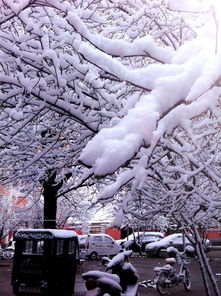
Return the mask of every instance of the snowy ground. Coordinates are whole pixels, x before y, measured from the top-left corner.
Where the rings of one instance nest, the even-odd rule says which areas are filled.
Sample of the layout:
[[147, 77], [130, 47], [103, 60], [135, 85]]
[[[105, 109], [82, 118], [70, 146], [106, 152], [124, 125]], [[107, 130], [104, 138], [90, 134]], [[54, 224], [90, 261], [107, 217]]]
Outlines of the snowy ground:
[[[140, 281], [147, 279], [152, 279], [156, 275], [153, 271], [153, 267], [158, 265], [163, 264], [164, 259], [156, 258], [148, 258], [145, 257], [141, 258], [132, 258], [131, 261], [137, 269], [140, 276]], [[9, 296], [13, 296], [11, 289], [10, 281], [12, 265], [13, 262], [2, 260], [0, 262], [0, 295]], [[85, 296], [85, 289], [83, 280], [81, 278], [81, 274], [86, 271], [95, 269], [98, 270], [104, 270], [104, 268], [99, 261], [86, 260], [83, 266], [78, 267], [77, 275], [76, 279], [75, 296]], [[196, 261], [193, 261], [190, 266], [191, 273], [192, 279], [192, 290], [188, 292], [188, 296], [204, 295], [201, 277], [198, 265]], [[208, 255], [211, 265], [213, 271], [216, 275], [217, 281], [221, 287], [221, 250], [211, 251]], [[152, 289], [139, 288], [140, 296], [155, 296], [159, 295], [156, 290]], [[170, 296], [186, 296], [187, 294], [182, 286], [181, 286], [171, 289]]]
[[[133, 258], [130, 260], [134, 265], [138, 271], [140, 277], [140, 281], [147, 279], [153, 279], [155, 275], [152, 269], [156, 266], [163, 264], [164, 259], [158, 258], [148, 258], [144, 257], [142, 258]], [[194, 260], [190, 265], [190, 269], [192, 278], [192, 291], [188, 292], [188, 296], [204, 295], [202, 282], [201, 275], [199, 271], [198, 263]], [[208, 255], [211, 265], [212, 269], [217, 276], [216, 277], [218, 282], [221, 287], [221, 250], [217, 251], [211, 251]], [[90, 270], [95, 269], [104, 271], [104, 268], [99, 261], [93, 261], [89, 260], [85, 262], [83, 268], [82, 266], [83, 272]], [[75, 296], [84, 296], [85, 289], [80, 276], [82, 272], [79, 268], [77, 279], [75, 292]], [[154, 289], [148, 288], [148, 289], [140, 287], [139, 290], [140, 296], [159, 296], [158, 292]], [[182, 285], [171, 289], [170, 296], [186, 296], [187, 294]]]

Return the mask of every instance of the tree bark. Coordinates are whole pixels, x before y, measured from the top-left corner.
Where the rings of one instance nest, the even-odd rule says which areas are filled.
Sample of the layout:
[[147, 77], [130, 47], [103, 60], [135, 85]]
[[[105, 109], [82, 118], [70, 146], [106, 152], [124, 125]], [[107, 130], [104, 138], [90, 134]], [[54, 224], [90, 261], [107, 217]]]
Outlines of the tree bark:
[[4, 231], [4, 227], [3, 225], [0, 229], [0, 241], [3, 237]]
[[211, 296], [211, 294], [208, 281], [206, 274], [206, 270], [204, 265], [203, 262], [199, 246], [198, 242], [197, 241], [195, 248], [196, 246], [196, 251], [198, 259], [198, 261], [200, 268], [202, 277], [205, 290], [207, 296]]
[[61, 187], [62, 186], [62, 182], [56, 184], [55, 180], [56, 178], [56, 172], [52, 172], [49, 176], [48, 178], [43, 181], [43, 187], [44, 207], [44, 228], [56, 229], [56, 222], [57, 204], [57, 197], [58, 191]]
[[193, 229], [195, 234], [196, 240], [199, 250], [199, 255], [201, 258], [202, 262], [204, 266], [204, 268], [207, 273], [209, 277], [210, 281], [211, 284], [214, 289], [215, 294], [216, 296], [220, 296], [220, 291], [216, 280], [214, 276], [210, 266], [208, 262], [208, 258], [207, 257], [198, 233], [196, 228], [194, 224], [193, 227]]

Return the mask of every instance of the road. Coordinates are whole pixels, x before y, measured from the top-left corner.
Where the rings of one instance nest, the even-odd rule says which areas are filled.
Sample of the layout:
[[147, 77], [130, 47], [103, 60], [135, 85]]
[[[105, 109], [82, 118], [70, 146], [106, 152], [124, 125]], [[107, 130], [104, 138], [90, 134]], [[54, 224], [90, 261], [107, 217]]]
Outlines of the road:
[[[197, 261], [193, 260], [189, 266], [191, 272], [192, 282], [192, 287], [191, 291], [187, 292], [184, 290], [183, 286], [179, 286], [171, 289], [170, 296], [200, 296], [204, 296], [205, 294], [199, 268]], [[157, 258], [135, 257], [130, 260], [136, 268], [140, 276], [140, 281], [147, 279], [153, 279], [155, 275], [152, 269], [156, 266], [162, 265], [165, 259]], [[104, 267], [101, 265], [100, 261], [86, 260], [83, 265], [78, 267], [76, 279], [75, 292], [74, 296], [85, 296], [85, 290], [84, 283], [81, 277], [81, 274], [89, 270], [100, 270], [104, 271]], [[13, 296], [11, 287], [10, 282], [12, 266], [12, 262], [3, 260], [0, 260], [0, 296]], [[212, 269], [221, 290], [221, 251], [212, 251], [208, 254], [208, 258]], [[156, 290], [151, 288], [146, 288], [140, 287], [139, 290], [140, 296], [159, 296]], [[214, 296], [215, 294], [210, 295]]]

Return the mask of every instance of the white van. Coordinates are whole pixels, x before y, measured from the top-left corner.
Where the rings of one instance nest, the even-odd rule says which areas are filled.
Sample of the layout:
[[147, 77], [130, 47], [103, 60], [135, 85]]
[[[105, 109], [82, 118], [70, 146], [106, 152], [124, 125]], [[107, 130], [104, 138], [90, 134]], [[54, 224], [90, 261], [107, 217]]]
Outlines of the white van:
[[91, 259], [97, 259], [99, 255], [100, 256], [113, 256], [119, 253], [121, 249], [120, 245], [110, 236], [106, 234], [88, 234], [88, 235], [85, 241], [85, 246], [86, 256], [90, 258]]

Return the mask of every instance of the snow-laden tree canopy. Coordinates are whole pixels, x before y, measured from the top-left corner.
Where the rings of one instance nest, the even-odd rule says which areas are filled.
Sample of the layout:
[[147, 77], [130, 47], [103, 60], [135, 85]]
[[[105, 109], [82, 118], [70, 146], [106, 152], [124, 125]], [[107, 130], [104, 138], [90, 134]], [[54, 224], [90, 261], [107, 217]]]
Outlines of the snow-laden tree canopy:
[[[149, 91], [139, 96], [139, 100], [134, 105], [120, 121], [112, 127], [102, 129], [86, 146], [81, 155], [80, 159], [89, 166], [93, 166], [95, 174], [99, 176], [114, 172], [127, 161], [133, 157], [139, 150], [141, 146], [147, 146], [154, 145], [164, 133], [172, 131], [175, 127], [186, 124], [184, 123], [210, 109], [214, 110], [219, 102], [220, 89], [217, 81], [220, 76], [220, 54], [216, 50], [216, 29], [214, 24], [210, 32], [208, 28], [200, 34], [196, 39], [182, 46], [175, 51], [170, 51], [169, 55], [165, 48], [159, 48], [161, 63], [155, 63], [141, 69], [129, 69], [117, 61], [112, 62], [113, 58], [102, 54], [100, 60], [98, 51], [89, 49], [89, 47], [81, 45], [78, 50], [100, 67], [104, 65], [105, 69], [125, 81], [128, 81], [142, 89]], [[126, 46], [124, 53], [124, 41], [121, 46], [117, 56], [122, 56], [126, 55], [130, 47]], [[148, 47], [149, 43], [145, 39], [139, 40], [143, 44], [138, 48]], [[108, 50], [112, 55], [116, 55], [116, 48], [113, 41], [114, 51]], [[148, 50], [156, 52], [153, 43]], [[133, 52], [134, 56], [136, 53], [136, 46]], [[135, 41], [132, 45], [136, 45]]]
[[20, 227], [24, 227], [27, 221], [32, 225], [36, 224], [36, 219], [37, 215], [36, 211], [37, 204], [35, 199], [35, 206], [33, 206], [31, 202], [31, 198], [25, 199], [20, 195], [18, 191], [11, 186], [4, 186], [4, 191], [0, 185], [0, 187], [2, 190], [0, 197], [0, 240], [1, 240]]
[[[219, 208], [220, 168], [220, 77], [221, 73], [219, 17], [219, 7], [212, 6], [212, 1], [194, 1], [194, 7], [187, 1], [165, 1], [131, 0], [107, 1], [35, 0], [17, 1], [0, 1], [0, 58], [1, 90], [0, 94], [1, 112], [0, 117], [1, 153], [1, 182], [23, 182], [29, 192], [44, 180], [55, 173], [55, 182], [60, 185], [59, 196], [83, 185], [97, 184], [102, 180], [107, 185], [101, 193], [101, 202], [111, 201], [114, 195], [121, 191], [126, 194], [129, 200], [141, 195], [159, 206], [163, 204], [176, 210], [176, 203], [191, 198], [197, 202], [199, 196], [207, 205], [213, 200], [212, 204]], [[100, 177], [97, 181], [93, 176]]]

